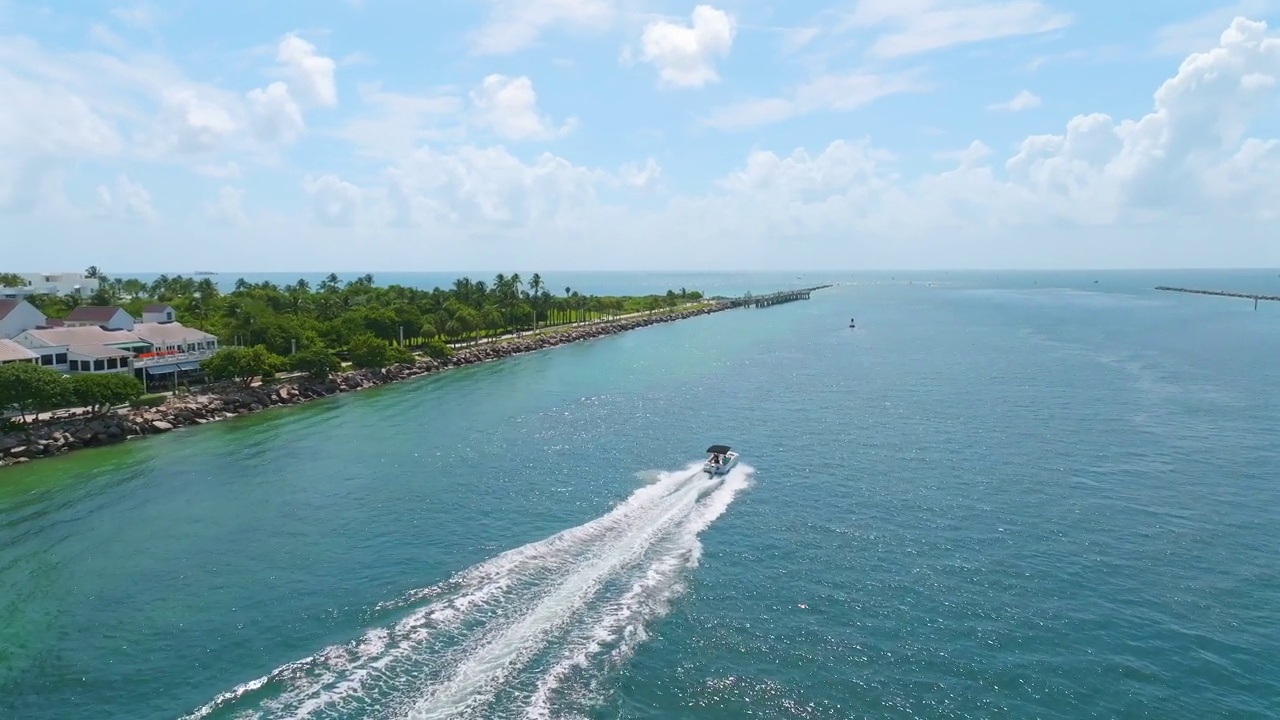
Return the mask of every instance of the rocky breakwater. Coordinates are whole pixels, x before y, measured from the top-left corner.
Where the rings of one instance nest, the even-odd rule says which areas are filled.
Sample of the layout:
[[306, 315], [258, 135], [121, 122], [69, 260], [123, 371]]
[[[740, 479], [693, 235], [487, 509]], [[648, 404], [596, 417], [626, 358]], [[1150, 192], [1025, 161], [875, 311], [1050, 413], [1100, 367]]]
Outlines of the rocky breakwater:
[[299, 378], [272, 385], [218, 387], [199, 394], [173, 397], [162, 406], [29, 425], [21, 430], [0, 433], [0, 466], [21, 464], [36, 459], [60, 455], [77, 449], [113, 444], [260, 411], [270, 407], [299, 404], [310, 400], [382, 385], [449, 369], [503, 358], [727, 309], [725, 303], [700, 308], [569, 328], [465, 348], [446, 359], [420, 358], [415, 363], [340, 373], [323, 380]]

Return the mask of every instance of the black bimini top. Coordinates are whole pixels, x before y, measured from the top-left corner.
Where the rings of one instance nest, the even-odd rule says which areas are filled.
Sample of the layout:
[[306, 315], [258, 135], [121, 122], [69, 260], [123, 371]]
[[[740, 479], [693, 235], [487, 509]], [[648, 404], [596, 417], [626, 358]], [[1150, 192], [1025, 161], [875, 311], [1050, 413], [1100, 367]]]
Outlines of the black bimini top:
[[707, 449], [706, 452], [712, 454], [724, 454], [730, 451], [730, 447], [726, 445], [713, 445]]

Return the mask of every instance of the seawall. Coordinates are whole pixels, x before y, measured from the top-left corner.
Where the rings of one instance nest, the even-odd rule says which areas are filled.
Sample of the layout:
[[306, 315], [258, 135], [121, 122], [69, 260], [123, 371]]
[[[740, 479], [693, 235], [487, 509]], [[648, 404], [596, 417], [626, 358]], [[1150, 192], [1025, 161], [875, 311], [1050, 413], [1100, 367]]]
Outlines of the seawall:
[[729, 303], [721, 303], [713, 306], [625, 319], [559, 330], [462, 349], [449, 358], [440, 360], [422, 358], [411, 364], [394, 365], [386, 368], [338, 373], [323, 381], [305, 378], [294, 378], [275, 385], [252, 387], [222, 387], [198, 394], [172, 397], [163, 406], [35, 424], [18, 432], [0, 433], [0, 467], [26, 463], [37, 459], [57, 456], [79, 449], [104, 446], [170, 432], [179, 428], [210, 423], [279, 406], [296, 405], [315, 399], [387, 384], [451, 369], [619, 333], [644, 327], [718, 312], [732, 308]]

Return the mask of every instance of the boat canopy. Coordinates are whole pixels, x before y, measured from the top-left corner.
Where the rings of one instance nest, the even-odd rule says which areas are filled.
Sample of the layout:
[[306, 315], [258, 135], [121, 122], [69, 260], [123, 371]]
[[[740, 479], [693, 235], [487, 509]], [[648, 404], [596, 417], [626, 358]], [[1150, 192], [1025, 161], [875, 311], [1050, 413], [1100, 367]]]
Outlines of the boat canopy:
[[730, 451], [730, 447], [726, 445], [713, 445], [707, 449], [706, 452], [712, 454], [724, 454]]

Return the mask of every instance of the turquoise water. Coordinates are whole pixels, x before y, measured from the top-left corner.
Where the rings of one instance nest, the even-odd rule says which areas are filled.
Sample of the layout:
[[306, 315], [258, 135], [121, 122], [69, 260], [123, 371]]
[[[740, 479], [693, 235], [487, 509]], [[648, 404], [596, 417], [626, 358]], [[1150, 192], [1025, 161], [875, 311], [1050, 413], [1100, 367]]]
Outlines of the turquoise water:
[[[716, 314], [112, 448], [0, 470], [0, 717], [5, 718], [698, 718], [1266, 718], [1280, 709], [1280, 305], [1151, 292], [1158, 283], [1266, 291], [1280, 280], [1274, 273], [1045, 274], [862, 276], [802, 303]], [[690, 467], [714, 441], [742, 450], [744, 466], [719, 483], [693, 477]]]

